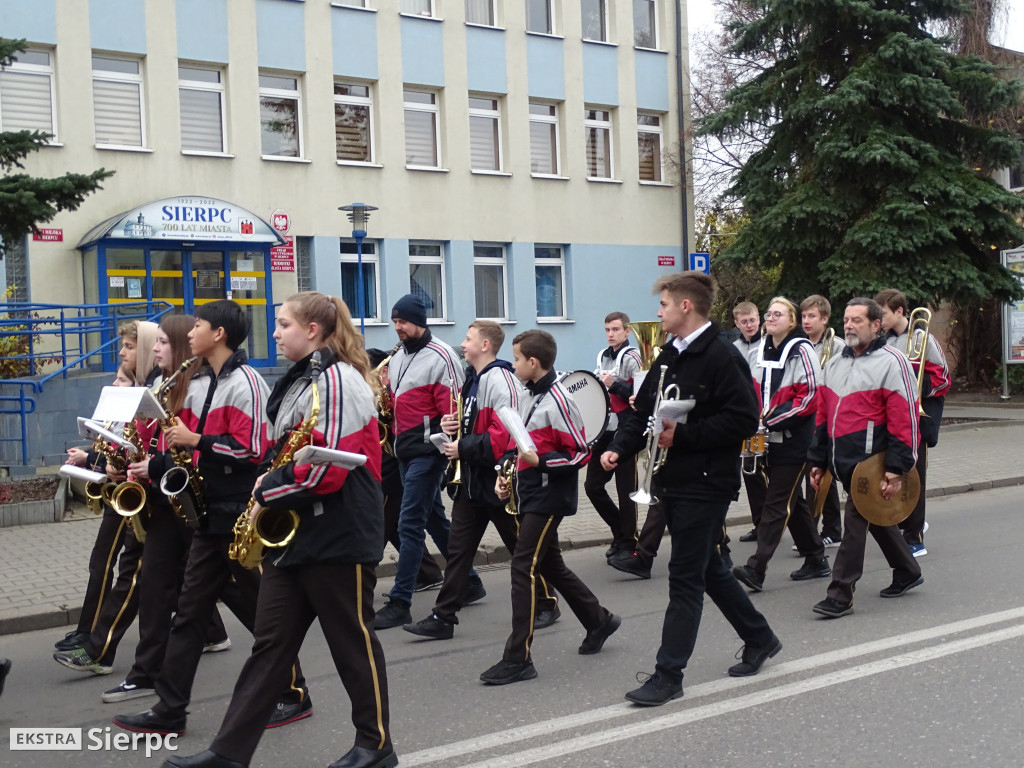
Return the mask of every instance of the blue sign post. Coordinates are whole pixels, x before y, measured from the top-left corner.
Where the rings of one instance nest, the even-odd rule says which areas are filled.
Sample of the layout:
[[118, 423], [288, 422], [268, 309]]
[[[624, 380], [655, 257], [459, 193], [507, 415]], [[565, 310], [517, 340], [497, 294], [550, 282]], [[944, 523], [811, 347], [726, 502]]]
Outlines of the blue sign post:
[[710, 256], [706, 253], [689, 253], [689, 269], [693, 271], [698, 271], [706, 274], [710, 274]]

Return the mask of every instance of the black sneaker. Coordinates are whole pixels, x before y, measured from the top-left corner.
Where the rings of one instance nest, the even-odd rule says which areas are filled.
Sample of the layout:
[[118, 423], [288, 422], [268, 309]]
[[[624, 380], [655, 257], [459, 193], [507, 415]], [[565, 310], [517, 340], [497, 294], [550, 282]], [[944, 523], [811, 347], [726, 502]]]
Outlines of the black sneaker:
[[672, 700], [683, 697], [682, 682], [668, 677], [659, 672], [653, 674], [646, 675], [642, 673], [637, 673], [637, 681], [643, 683], [640, 687], [625, 694], [625, 699], [641, 706], [660, 706]]
[[766, 660], [778, 654], [782, 648], [782, 642], [774, 635], [772, 641], [766, 646], [754, 646], [744, 645], [741, 651], [737, 653], [737, 658], [741, 660], [739, 664], [734, 665], [728, 669], [728, 675], [735, 677], [755, 676], [761, 669]]
[[791, 572], [790, 578], [796, 581], [827, 577], [831, 575], [831, 571], [827, 557], [823, 557], [819, 560], [812, 558], [808, 558], [800, 569]]
[[757, 539], [757, 532], [756, 528], [752, 528], [750, 531], [744, 534], [739, 537], [739, 541], [744, 543], [755, 542]]
[[310, 697], [306, 693], [300, 702], [294, 702], [278, 701], [266, 726], [269, 729], [289, 724], [296, 721], [310, 717], [314, 713]]
[[443, 584], [443, 578], [440, 578], [435, 581], [422, 581], [418, 580], [414, 589], [414, 592], [420, 592], [438, 588]]
[[763, 587], [765, 574], [759, 573], [751, 567], [746, 565], [732, 567], [732, 572], [735, 578], [754, 592], [759, 592], [763, 591]]
[[480, 675], [481, 682], [491, 685], [503, 685], [525, 680], [533, 679], [538, 676], [534, 666], [531, 661], [519, 662], [511, 662], [503, 660], [490, 668]]
[[597, 627], [587, 632], [586, 636], [579, 647], [578, 653], [582, 655], [589, 655], [598, 653], [602, 648], [607, 639], [621, 626], [621, 619], [618, 615], [606, 611], [607, 614], [603, 622]]
[[93, 659], [83, 648], [78, 648], [71, 651], [54, 653], [53, 657], [57, 662], [70, 669], [81, 672], [90, 672], [97, 675], [103, 675], [110, 674], [113, 670], [113, 666], [103, 664], [98, 661]]
[[395, 768], [399, 763], [398, 757], [394, 752], [393, 746], [389, 744], [382, 748], [375, 750], [357, 746], [353, 746], [342, 758], [330, 764], [327, 768]]
[[80, 632], [76, 630], [66, 634], [63, 639], [55, 643], [54, 648], [59, 651], [69, 651], [83, 647], [89, 636], [89, 632]]
[[553, 609], [541, 611], [535, 615], [534, 626], [534, 630], [543, 629], [549, 627], [558, 621], [561, 615], [560, 610], [557, 605]]
[[923, 576], [919, 576], [914, 580], [904, 584], [900, 584], [895, 581], [888, 587], [880, 590], [880, 596], [884, 598], [894, 598], [902, 596], [911, 589], [924, 583]]
[[467, 583], [462, 602], [463, 607], [479, 601], [486, 596], [486, 591], [479, 577], [475, 577], [471, 575]]
[[394, 598], [389, 598], [388, 602], [380, 609], [375, 613], [374, 628], [378, 630], [408, 624], [412, 622], [410, 609], [410, 605]]
[[12, 662], [6, 658], [0, 658], [0, 694], [2, 694], [6, 679], [9, 674], [12, 667]]
[[828, 618], [838, 618], [854, 612], [852, 603], [842, 603], [832, 598], [828, 597], [813, 606], [812, 611]]
[[632, 553], [626, 557], [614, 558], [607, 563], [615, 569], [621, 572], [636, 576], [642, 579], [651, 579], [651, 566], [645, 566], [641, 560], [639, 554]]
[[114, 703], [140, 697], [156, 694], [152, 684], [146, 685], [130, 683], [128, 681], [124, 681], [114, 688], [104, 692], [101, 696], [101, 700], [105, 703]]
[[436, 614], [432, 614], [419, 622], [403, 625], [403, 629], [408, 632], [415, 635], [432, 639], [452, 639], [454, 634], [454, 624], [443, 620], [436, 616]]
[[151, 709], [140, 713], [129, 715], [117, 715], [111, 720], [114, 724], [126, 730], [143, 733], [155, 733], [165, 735], [175, 734], [180, 736], [185, 733], [186, 717], [164, 717], [159, 715]]

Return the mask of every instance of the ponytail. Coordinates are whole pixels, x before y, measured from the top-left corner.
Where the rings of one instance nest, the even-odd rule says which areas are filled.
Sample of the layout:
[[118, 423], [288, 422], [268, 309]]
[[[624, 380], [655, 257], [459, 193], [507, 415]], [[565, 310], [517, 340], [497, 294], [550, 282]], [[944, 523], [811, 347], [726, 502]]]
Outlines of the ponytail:
[[369, 359], [363, 347], [363, 339], [354, 327], [349, 309], [342, 299], [313, 291], [307, 291], [292, 295], [284, 302], [290, 305], [297, 319], [306, 324], [315, 323], [319, 326], [323, 346], [328, 347], [340, 361], [350, 363], [369, 383], [370, 377], [370, 368]]

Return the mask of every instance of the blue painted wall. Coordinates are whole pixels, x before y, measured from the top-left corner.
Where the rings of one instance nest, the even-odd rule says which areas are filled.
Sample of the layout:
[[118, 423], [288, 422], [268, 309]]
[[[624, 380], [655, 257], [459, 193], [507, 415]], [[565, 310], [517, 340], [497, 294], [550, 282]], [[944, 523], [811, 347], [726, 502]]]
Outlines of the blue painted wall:
[[565, 100], [564, 47], [563, 40], [556, 38], [528, 35], [527, 42], [528, 93], [530, 97], [558, 100]]
[[500, 94], [507, 93], [505, 32], [501, 30], [467, 26], [466, 33], [468, 87], [470, 91]]
[[337, 7], [331, 7], [333, 62], [334, 74], [370, 80], [378, 80], [377, 14], [364, 11]]
[[0, 34], [9, 39], [25, 39], [31, 43], [42, 43], [55, 45], [57, 41], [55, 11], [55, 0], [34, 0], [30, 2], [23, 0], [0, 0], [0, 18], [2, 22]]
[[227, 9], [227, 0], [176, 0], [176, 18], [178, 57], [185, 60], [222, 63], [226, 64], [229, 60]]
[[614, 106], [619, 105], [618, 90], [618, 58], [619, 48], [610, 46], [583, 42], [584, 103]]
[[669, 72], [671, 59], [668, 54], [649, 51], [635, 50], [635, 59], [637, 108], [655, 111], [669, 111]]
[[412, 17], [401, 17], [401, 52], [404, 83], [438, 87], [444, 87], [443, 27], [440, 22]]
[[146, 31], [144, 3], [137, 0], [89, 0], [89, 7], [91, 48], [98, 50], [142, 54], [146, 53]]
[[304, 4], [296, 2], [283, 2], [279, 0], [257, 0], [256, 6], [258, 47], [258, 67], [295, 72], [306, 72], [304, 25]]

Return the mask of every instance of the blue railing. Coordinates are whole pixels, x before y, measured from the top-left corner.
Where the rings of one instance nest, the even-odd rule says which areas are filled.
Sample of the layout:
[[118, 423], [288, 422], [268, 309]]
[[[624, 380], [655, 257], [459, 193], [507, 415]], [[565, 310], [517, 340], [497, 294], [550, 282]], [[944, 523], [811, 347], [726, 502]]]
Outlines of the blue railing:
[[[0, 388], [18, 387], [18, 394], [0, 394], [0, 415], [15, 415], [20, 417], [20, 437], [0, 433], [0, 442], [19, 442], [21, 447], [21, 464], [28, 464], [27, 416], [35, 411], [36, 401], [29, 393], [42, 393], [45, 383], [57, 377], [67, 378], [68, 372], [77, 367], [86, 368], [99, 355], [99, 361], [115, 362], [120, 341], [117, 330], [122, 323], [132, 320], [157, 320], [173, 308], [166, 301], [141, 301], [114, 305], [102, 304], [60, 305], [19, 302], [0, 303], [0, 349], [14, 354], [4, 354], [3, 362], [7, 368], [16, 370], [22, 375], [18, 378], [0, 378]], [[97, 335], [107, 340], [89, 349], [90, 338]], [[56, 343], [47, 344], [43, 341], [48, 336], [56, 337]], [[40, 375], [50, 365], [58, 366], [53, 370]]]

